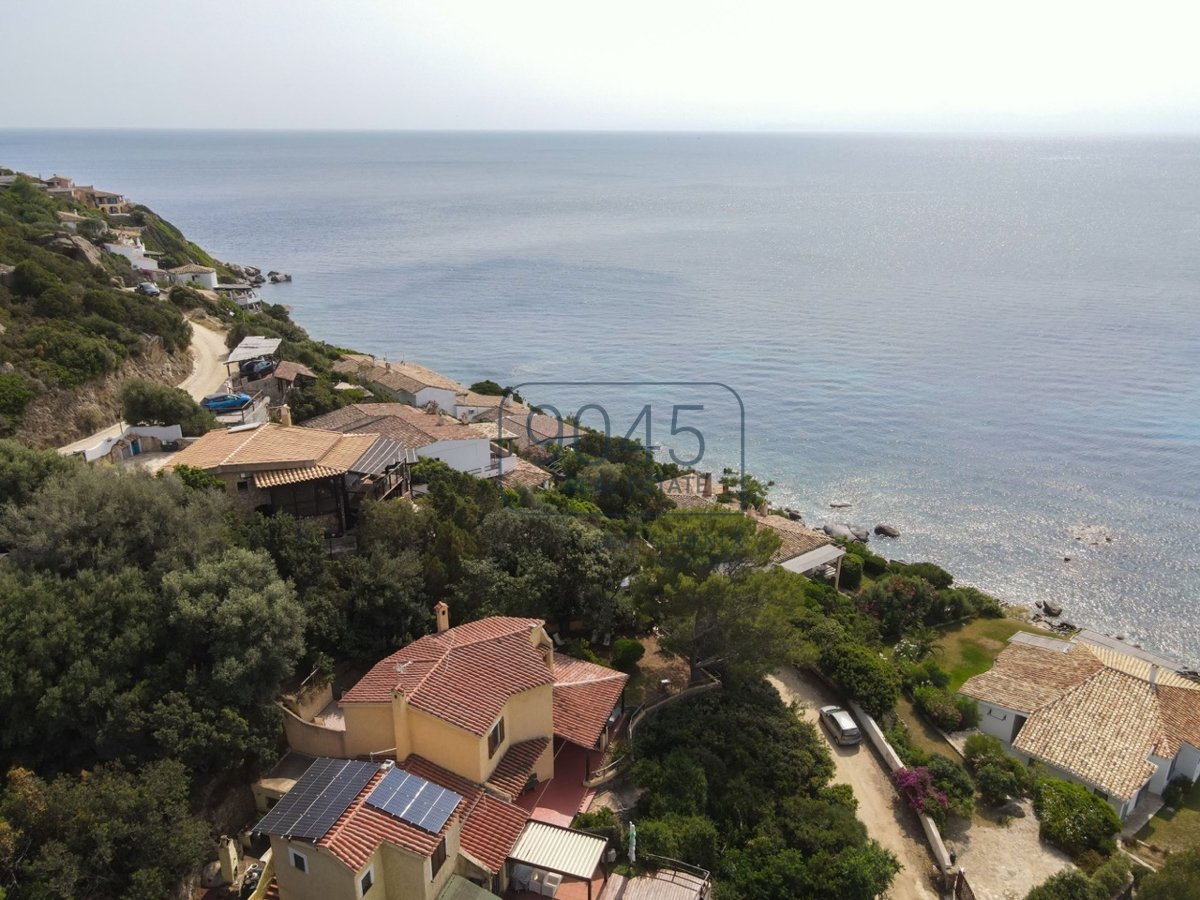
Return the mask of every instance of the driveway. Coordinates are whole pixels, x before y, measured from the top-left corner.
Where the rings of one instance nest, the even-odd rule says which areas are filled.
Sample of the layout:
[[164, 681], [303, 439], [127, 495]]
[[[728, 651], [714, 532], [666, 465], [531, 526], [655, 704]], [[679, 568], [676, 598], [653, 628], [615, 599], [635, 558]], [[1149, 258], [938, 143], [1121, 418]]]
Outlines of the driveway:
[[869, 835], [896, 855], [903, 867], [896, 876], [887, 896], [891, 900], [939, 900], [930, 882], [935, 867], [915, 815], [904, 806], [878, 756], [866, 742], [853, 748], [835, 745], [817, 719], [820, 706], [840, 703], [825, 686], [788, 667], [767, 678], [787, 703], [796, 702], [802, 706], [799, 715], [813, 724], [827, 741], [835, 764], [834, 782], [850, 785], [858, 802], [857, 816], [865, 825]]
[[[193, 359], [193, 371], [178, 386], [198, 401], [208, 394], [217, 392], [228, 377], [224, 362], [228, 352], [225, 346], [224, 333], [191, 321], [193, 335], [190, 347]], [[120, 435], [124, 430], [123, 423], [118, 422], [79, 440], [58, 448], [58, 452], [67, 455], [90, 448], [108, 438]]]

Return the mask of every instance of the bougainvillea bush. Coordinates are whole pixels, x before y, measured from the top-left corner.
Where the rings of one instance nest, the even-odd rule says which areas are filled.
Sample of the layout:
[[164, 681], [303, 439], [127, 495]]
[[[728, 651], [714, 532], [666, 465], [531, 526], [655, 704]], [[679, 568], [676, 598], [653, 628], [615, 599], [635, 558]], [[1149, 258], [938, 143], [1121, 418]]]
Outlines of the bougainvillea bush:
[[936, 786], [932, 773], [925, 767], [900, 768], [893, 773], [892, 778], [898, 790], [910, 806], [916, 813], [929, 815], [940, 828], [945, 826], [949, 802], [946, 794]]

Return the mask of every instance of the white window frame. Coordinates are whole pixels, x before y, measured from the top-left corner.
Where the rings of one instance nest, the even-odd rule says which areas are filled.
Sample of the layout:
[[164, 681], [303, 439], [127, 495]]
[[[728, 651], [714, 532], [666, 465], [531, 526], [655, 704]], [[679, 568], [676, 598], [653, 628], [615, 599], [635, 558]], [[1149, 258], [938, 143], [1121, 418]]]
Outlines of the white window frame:
[[[374, 863], [370, 863], [362, 872], [358, 877], [356, 881], [358, 892], [358, 897], [362, 898], [366, 896], [367, 891], [374, 887], [376, 883]], [[365, 889], [363, 887], [363, 881], [369, 877], [372, 883]]]
[[[306, 875], [310, 873], [309, 863], [307, 855], [289, 846], [289, 862], [291, 866]], [[295, 865], [297, 858], [303, 862], [303, 867]]]

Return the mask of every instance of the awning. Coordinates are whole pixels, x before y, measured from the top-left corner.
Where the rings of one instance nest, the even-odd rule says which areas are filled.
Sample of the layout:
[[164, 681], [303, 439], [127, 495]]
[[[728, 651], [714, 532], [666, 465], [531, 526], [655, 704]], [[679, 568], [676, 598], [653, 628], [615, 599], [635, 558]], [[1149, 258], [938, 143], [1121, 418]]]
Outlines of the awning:
[[546, 870], [583, 879], [590, 880], [598, 867], [607, 843], [604, 839], [578, 831], [531, 820], [526, 826], [509, 855], [510, 860]]
[[261, 357], [273, 355], [278, 349], [283, 340], [276, 338], [268, 338], [264, 336], [246, 336], [235, 349], [230, 352], [226, 360], [227, 365]]
[[814, 549], [778, 564], [783, 568], [793, 572], [802, 573], [810, 571], [822, 565], [830, 564], [845, 555], [845, 550], [837, 545], [829, 544]]
[[299, 468], [274, 470], [253, 473], [256, 488], [263, 489], [335, 477], [344, 474], [341, 470], [324, 466], [316, 465]]

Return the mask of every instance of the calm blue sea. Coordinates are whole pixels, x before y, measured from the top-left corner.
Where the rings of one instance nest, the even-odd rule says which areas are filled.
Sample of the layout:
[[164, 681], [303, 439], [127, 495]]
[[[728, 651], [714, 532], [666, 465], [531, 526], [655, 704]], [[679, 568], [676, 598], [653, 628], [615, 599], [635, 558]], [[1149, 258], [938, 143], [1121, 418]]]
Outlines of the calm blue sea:
[[[146, 202], [219, 257], [292, 273], [296, 281], [267, 291], [317, 337], [395, 359], [415, 359], [468, 382], [485, 377], [529, 385], [524, 393], [570, 412], [594, 402], [624, 434], [648, 403], [654, 442], [688, 460], [704, 437], [702, 468], [742, 465], [774, 485], [776, 502], [799, 508], [809, 521], [891, 522], [904, 534], [878, 548], [894, 558], [938, 560], [960, 577], [1013, 602], [1060, 601], [1070, 619], [1197, 662], [1200, 650], [1200, 141], [1189, 139], [1060, 139], [721, 135], [0, 132], [0, 165], [97, 184]], [[646, 389], [596, 382], [704, 382]]]

